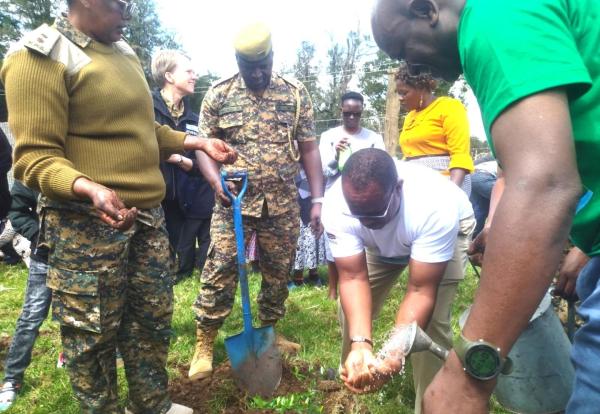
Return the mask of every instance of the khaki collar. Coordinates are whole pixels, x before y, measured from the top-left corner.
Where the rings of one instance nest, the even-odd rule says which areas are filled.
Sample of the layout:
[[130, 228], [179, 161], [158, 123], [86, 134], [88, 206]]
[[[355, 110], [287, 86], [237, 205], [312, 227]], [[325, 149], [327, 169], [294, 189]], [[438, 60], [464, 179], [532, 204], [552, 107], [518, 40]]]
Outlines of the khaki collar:
[[65, 13], [55, 19], [54, 26], [55, 28], [71, 41], [77, 45], [82, 48], [86, 47], [91, 43], [92, 39], [88, 36], [74, 27], [70, 22]]

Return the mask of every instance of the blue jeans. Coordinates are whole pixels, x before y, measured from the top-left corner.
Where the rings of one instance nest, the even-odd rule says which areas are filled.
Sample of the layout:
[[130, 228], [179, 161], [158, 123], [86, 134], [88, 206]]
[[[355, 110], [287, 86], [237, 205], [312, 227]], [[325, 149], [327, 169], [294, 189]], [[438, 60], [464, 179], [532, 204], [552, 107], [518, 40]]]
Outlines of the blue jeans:
[[574, 414], [598, 413], [600, 405], [600, 372], [597, 367], [600, 360], [600, 255], [591, 259], [581, 272], [577, 280], [576, 289], [581, 302], [578, 311], [584, 322], [581, 328], [575, 333], [571, 359], [575, 367], [575, 381], [571, 398], [567, 406], [566, 412]]
[[32, 350], [40, 328], [48, 314], [51, 301], [51, 290], [46, 287], [46, 277], [48, 269], [47, 264], [36, 260], [32, 258], [30, 264], [27, 286], [22, 311], [17, 321], [15, 332], [12, 341], [5, 363], [5, 382], [9, 381], [13, 383], [22, 384], [25, 370], [29, 365], [31, 361]]
[[488, 173], [480, 171], [475, 171], [471, 176], [471, 193], [469, 198], [472, 205], [477, 223], [473, 234], [473, 238], [477, 236], [482, 229], [488, 216], [490, 200], [492, 189], [496, 181], [496, 177]]

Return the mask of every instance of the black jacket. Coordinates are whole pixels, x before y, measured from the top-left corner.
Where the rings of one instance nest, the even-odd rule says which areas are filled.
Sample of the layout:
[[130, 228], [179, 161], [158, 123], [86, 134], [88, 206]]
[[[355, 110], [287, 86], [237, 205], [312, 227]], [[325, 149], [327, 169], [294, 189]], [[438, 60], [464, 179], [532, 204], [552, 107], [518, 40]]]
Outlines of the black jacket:
[[[213, 210], [215, 199], [213, 191], [198, 169], [194, 151], [187, 151], [184, 155], [193, 161], [194, 167], [187, 173], [176, 165], [161, 161], [160, 166], [166, 185], [166, 191], [165, 200], [178, 201], [181, 210], [187, 218], [202, 219], [210, 217]], [[172, 128], [196, 136], [199, 116], [191, 110], [188, 100], [184, 98], [184, 113], [176, 122], [171, 115], [158, 89], [152, 92], [154, 105], [155, 119], [160, 125], [168, 125]]]
[[12, 148], [6, 136], [0, 127], [0, 220], [5, 218], [10, 206], [10, 196], [7, 175], [11, 168], [12, 164]]
[[28, 188], [19, 181], [15, 180], [11, 189], [11, 204], [8, 216], [15, 231], [28, 239], [31, 243], [31, 255], [37, 260], [46, 263], [48, 256], [48, 250], [47, 245], [36, 249], [39, 235], [39, 220], [37, 212], [37, 203], [39, 193]]

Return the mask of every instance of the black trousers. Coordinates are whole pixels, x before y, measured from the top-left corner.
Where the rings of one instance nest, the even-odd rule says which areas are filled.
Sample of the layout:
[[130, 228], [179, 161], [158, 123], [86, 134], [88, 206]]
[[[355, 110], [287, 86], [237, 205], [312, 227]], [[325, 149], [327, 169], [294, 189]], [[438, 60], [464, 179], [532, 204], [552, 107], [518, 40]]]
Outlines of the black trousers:
[[184, 223], [180, 230], [178, 243], [176, 248], [179, 265], [177, 276], [178, 281], [191, 275], [195, 267], [201, 270], [204, 266], [206, 260], [210, 242], [210, 231], [211, 217], [204, 219], [193, 219], [189, 218], [185, 219]]

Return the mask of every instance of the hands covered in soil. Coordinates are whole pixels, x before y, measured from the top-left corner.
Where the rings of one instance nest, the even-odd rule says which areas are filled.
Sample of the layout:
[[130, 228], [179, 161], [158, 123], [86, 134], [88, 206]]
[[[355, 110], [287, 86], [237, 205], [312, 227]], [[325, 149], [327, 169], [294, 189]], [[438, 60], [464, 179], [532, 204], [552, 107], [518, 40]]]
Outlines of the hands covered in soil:
[[219, 139], [215, 138], [207, 138], [202, 140], [202, 144], [200, 149], [213, 159], [218, 162], [224, 164], [233, 164], [237, 159], [238, 154], [232, 147], [223, 141]]
[[[230, 207], [232, 203], [231, 199], [229, 197], [225, 192], [220, 181], [215, 184], [215, 191], [216, 195], [222, 206], [226, 207]], [[235, 196], [238, 196], [239, 190], [235, 183], [236, 182], [225, 180], [225, 183], [229, 192]]]
[[341, 378], [344, 382], [345, 386], [353, 392], [361, 394], [373, 392], [378, 390], [394, 376], [402, 371], [403, 365], [402, 359], [394, 355], [390, 354], [384, 359], [380, 359], [374, 356], [370, 349], [357, 349], [350, 352], [342, 369]]
[[98, 213], [99, 218], [105, 223], [118, 230], [124, 231], [129, 229], [134, 223], [137, 216], [137, 210], [135, 207], [128, 209], [120, 199], [115, 191], [92, 181], [84, 177], [77, 178], [73, 185], [73, 190], [76, 195], [83, 198], [87, 198], [91, 200]]

